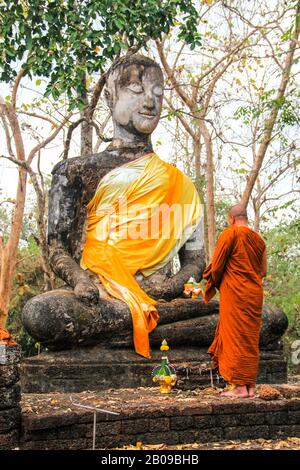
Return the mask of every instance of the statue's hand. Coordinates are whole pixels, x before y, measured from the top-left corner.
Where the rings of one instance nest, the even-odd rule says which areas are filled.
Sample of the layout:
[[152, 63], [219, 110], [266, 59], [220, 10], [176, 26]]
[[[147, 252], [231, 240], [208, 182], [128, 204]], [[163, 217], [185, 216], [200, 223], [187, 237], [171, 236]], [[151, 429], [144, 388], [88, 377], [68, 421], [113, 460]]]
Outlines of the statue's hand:
[[88, 303], [97, 303], [99, 299], [99, 291], [97, 287], [89, 280], [80, 280], [76, 285], [74, 289], [74, 292], [77, 297], [82, 301]]
[[141, 280], [137, 279], [140, 285], [146, 292], [150, 296], [157, 300], [165, 299], [166, 300], [171, 300], [181, 296], [184, 289], [184, 285], [191, 276], [198, 278], [200, 273], [199, 266], [195, 265], [191, 263], [184, 266], [174, 275], [170, 277], [167, 276], [158, 272], [153, 274], [147, 278]]
[[139, 281], [140, 286], [151, 296], [156, 299], [162, 298], [164, 296], [166, 288], [167, 288], [168, 279], [166, 276], [159, 273], [155, 273], [150, 276], [147, 278], [142, 279], [144, 280]]

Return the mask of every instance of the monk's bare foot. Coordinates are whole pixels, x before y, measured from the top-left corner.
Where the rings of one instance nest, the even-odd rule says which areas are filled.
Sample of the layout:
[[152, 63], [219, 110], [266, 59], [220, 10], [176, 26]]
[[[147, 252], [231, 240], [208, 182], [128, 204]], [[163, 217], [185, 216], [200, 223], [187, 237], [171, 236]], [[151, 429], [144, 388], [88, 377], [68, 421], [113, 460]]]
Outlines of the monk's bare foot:
[[251, 386], [247, 386], [248, 392], [249, 397], [252, 398], [255, 396], [255, 387]]
[[244, 398], [249, 397], [247, 386], [236, 386], [234, 389], [224, 392], [223, 391], [220, 395], [224, 397], [229, 397]]

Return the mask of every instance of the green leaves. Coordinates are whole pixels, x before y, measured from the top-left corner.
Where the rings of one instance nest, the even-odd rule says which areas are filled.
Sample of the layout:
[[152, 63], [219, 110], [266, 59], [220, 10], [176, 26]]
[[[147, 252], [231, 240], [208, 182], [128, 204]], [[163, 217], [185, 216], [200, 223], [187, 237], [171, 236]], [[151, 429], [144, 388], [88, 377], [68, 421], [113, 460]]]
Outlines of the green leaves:
[[[296, 213], [295, 218], [292, 222], [285, 222], [281, 217], [281, 224], [265, 232], [264, 235], [266, 239], [267, 248], [268, 264], [267, 285], [265, 291], [266, 297], [265, 301], [270, 303], [283, 309], [289, 318], [289, 328], [284, 338], [287, 346], [289, 342], [296, 338], [299, 338], [300, 330], [300, 304], [299, 287], [300, 265], [300, 220], [298, 211], [298, 218]], [[283, 204], [274, 210], [289, 208], [293, 206], [295, 199]]]
[[278, 128], [282, 131], [284, 127], [299, 124], [300, 120], [299, 113], [297, 106], [293, 101], [287, 99], [285, 96], [278, 99], [272, 97], [276, 91], [273, 89], [270, 90], [265, 92], [260, 96], [258, 101], [256, 105], [246, 107], [242, 106], [237, 109], [234, 115], [235, 119], [242, 119], [245, 125], [249, 125], [252, 120], [277, 107], [279, 112], [278, 121]]
[[198, 13], [193, 0], [86, 0], [20, 0], [22, 1], [8, 0], [0, 3], [0, 30], [4, 39], [0, 44], [0, 80], [8, 82], [16, 76], [15, 62], [20, 59], [26, 72], [41, 77], [46, 77], [48, 81], [47, 92], [56, 99], [65, 92], [72, 97], [71, 107], [76, 107], [78, 102], [76, 95], [80, 93], [80, 88], [82, 73], [81, 66], [85, 63], [85, 72], [90, 74], [104, 71], [108, 63], [124, 48], [135, 45], [145, 47], [149, 38], [155, 39], [161, 37], [162, 32], [168, 33], [179, 19], [179, 38], [187, 42], [193, 49], [200, 41], [200, 36], [197, 30]]

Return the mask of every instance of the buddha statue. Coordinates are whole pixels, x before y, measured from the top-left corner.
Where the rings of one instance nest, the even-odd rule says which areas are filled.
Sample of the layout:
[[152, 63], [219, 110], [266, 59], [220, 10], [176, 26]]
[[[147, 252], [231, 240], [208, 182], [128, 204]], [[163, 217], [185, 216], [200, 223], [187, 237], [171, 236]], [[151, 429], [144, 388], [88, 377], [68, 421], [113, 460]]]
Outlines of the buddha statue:
[[[65, 286], [34, 297], [27, 302], [22, 313], [23, 324], [31, 335], [50, 349], [58, 350], [98, 344], [107, 347], [130, 347], [143, 357], [150, 357], [150, 345], [159, 345], [165, 336], [172, 346], [185, 345], [208, 346], [213, 338], [218, 312], [218, 302], [203, 303], [201, 299], [182, 299], [184, 284], [192, 277], [199, 282], [205, 265], [203, 207], [193, 182], [177, 168], [163, 160], [152, 150], [151, 135], [159, 123], [163, 103], [164, 81], [162, 70], [156, 62], [139, 54], [119, 58], [113, 65], [106, 77], [105, 99], [111, 111], [114, 129], [112, 141], [102, 153], [67, 159], [54, 166], [49, 199], [48, 237], [52, 270], [64, 281]], [[273, 309], [264, 312], [266, 319], [263, 324], [262, 342], [268, 343], [280, 338], [286, 327], [286, 316]], [[178, 256], [180, 267], [174, 270], [174, 256]]]

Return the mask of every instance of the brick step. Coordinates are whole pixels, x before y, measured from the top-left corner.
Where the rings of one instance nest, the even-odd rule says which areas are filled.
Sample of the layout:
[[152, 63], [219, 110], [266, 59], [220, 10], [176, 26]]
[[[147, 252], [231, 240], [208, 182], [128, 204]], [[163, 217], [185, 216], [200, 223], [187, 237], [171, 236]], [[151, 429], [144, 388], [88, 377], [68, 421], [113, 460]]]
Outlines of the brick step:
[[300, 386], [282, 385], [273, 385], [281, 394], [277, 400], [266, 401], [260, 398], [228, 399], [209, 389], [189, 391], [174, 390], [168, 395], [162, 395], [157, 388], [115, 389], [99, 392], [92, 391], [73, 394], [56, 393], [44, 394], [24, 394], [22, 401], [22, 435], [20, 445], [20, 449], [88, 449], [92, 448], [93, 426], [93, 412], [77, 406], [75, 404], [95, 407], [120, 413], [116, 416], [97, 412], [96, 437], [96, 448], [112, 448], [128, 445], [135, 445], [138, 440], [146, 444], [162, 444], [172, 445], [199, 442], [215, 442], [234, 439], [244, 440], [251, 439], [282, 439], [286, 437], [300, 437]]

